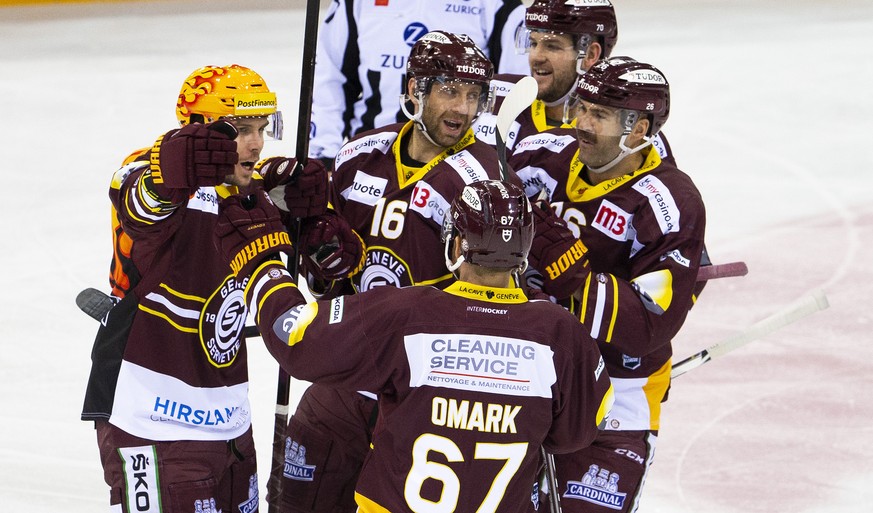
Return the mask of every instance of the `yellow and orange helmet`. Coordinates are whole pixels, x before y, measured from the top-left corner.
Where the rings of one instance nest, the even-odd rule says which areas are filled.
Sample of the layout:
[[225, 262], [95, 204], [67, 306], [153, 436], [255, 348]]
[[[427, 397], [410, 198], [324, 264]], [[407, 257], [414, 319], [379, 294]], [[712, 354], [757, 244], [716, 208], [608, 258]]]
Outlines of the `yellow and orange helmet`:
[[281, 113], [277, 108], [276, 94], [270, 91], [262, 77], [251, 69], [235, 64], [227, 66], [206, 66], [193, 71], [183, 84], [176, 105], [176, 116], [182, 126], [195, 122], [208, 123], [224, 117], [266, 117], [269, 122], [266, 133], [276, 139], [282, 139], [282, 120]]

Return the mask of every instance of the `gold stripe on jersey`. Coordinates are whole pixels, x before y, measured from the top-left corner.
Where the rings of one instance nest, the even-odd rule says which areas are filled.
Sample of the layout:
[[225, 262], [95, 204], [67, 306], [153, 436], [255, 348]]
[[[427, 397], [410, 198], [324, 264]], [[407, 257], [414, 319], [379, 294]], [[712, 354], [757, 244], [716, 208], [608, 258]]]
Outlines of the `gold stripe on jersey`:
[[[290, 347], [295, 345], [301, 341], [304, 336], [306, 329], [316, 317], [319, 309], [317, 301], [305, 305], [300, 312], [291, 330], [288, 335], [287, 345]], [[341, 301], [342, 297], [339, 298]]]
[[159, 286], [164, 289], [171, 294], [180, 298], [195, 301], [202, 303], [206, 303], [206, 298], [201, 297], [182, 293], [175, 290], [171, 288], [164, 283], [161, 283]]
[[454, 295], [471, 299], [495, 303], [514, 304], [518, 304], [527, 302], [527, 298], [522, 290], [519, 288], [508, 286], [504, 288], [498, 287], [491, 287], [476, 285], [468, 282], [458, 281], [444, 288], [444, 291]]
[[161, 312], [151, 309], [140, 304], [138, 306], [139, 310], [152, 315], [156, 316], [165, 320], [172, 326], [178, 330], [187, 333], [198, 333], [198, 328], [190, 328], [184, 327], [174, 321], [167, 315]]
[[415, 285], [424, 286], [433, 286], [436, 284], [453, 278], [453, 274], [449, 273], [448, 274], [429, 280], [425, 280], [415, 283]]
[[636, 277], [629, 282], [637, 286], [638, 293], [647, 309], [659, 315], [667, 311], [672, 302], [673, 292], [672, 286], [673, 278], [670, 269], [662, 269]]
[[364, 496], [357, 492], [355, 492], [355, 501], [358, 506], [358, 513], [391, 513], [390, 511], [372, 500]]
[[392, 150], [397, 168], [397, 173], [399, 188], [401, 189], [420, 180], [432, 169], [444, 160], [447, 156], [452, 155], [475, 142], [474, 132], [472, 128], [468, 128], [467, 132], [463, 135], [458, 143], [446, 149], [422, 167], [412, 167], [403, 165], [401, 157], [401, 143], [405, 135], [411, 130], [414, 125], [413, 121], [408, 121], [400, 130], [397, 137], [392, 145]]
[[601, 401], [596, 416], [596, 423], [599, 427], [606, 416], [611, 410], [615, 400], [615, 393], [612, 384], [610, 383], [609, 387]]
[[672, 366], [672, 357], [659, 369], [649, 377], [646, 383], [643, 387], [643, 391], [649, 405], [650, 421], [650, 430], [659, 430], [660, 409], [662, 401], [670, 382], [670, 373]]
[[615, 189], [656, 168], [661, 164], [661, 159], [657, 151], [654, 151], [650, 148], [642, 151], [647, 152], [646, 159], [641, 167], [632, 173], [604, 181], [596, 185], [589, 185], [582, 176], [584, 165], [579, 159], [579, 153], [578, 148], [571, 161], [568, 180], [566, 186], [566, 193], [569, 200], [573, 202], [582, 202], [601, 197]]
[[608, 274], [612, 285], [613, 295], [612, 314], [609, 323], [607, 334], [605, 341], [610, 344], [616, 323], [618, 311], [619, 299], [619, 290], [616, 277], [612, 274]]
[[543, 132], [552, 128], [573, 128], [575, 125], [575, 118], [572, 123], [568, 124], [562, 122], [557, 125], [550, 124], [546, 115], [546, 105], [542, 100], [536, 99], [531, 106], [531, 119], [538, 132]]
[[231, 185], [225, 185], [223, 184], [215, 186], [215, 190], [217, 194], [220, 198], [224, 199], [232, 195], [238, 194], [239, 190], [237, 186]]

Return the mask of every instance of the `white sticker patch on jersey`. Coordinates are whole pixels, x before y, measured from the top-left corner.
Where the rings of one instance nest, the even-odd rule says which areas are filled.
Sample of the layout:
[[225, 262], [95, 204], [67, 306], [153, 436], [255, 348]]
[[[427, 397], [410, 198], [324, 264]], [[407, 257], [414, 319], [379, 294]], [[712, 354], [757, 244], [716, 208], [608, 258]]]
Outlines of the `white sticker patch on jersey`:
[[666, 145], [660, 133], [657, 133], [652, 139], [652, 146], [657, 150], [659, 155], [662, 160], [668, 157], [669, 153], [667, 149]]
[[344, 297], [340, 296], [331, 300], [330, 307], [329, 320], [328, 324], [336, 324], [342, 322], [343, 317], [344, 305]]
[[519, 396], [552, 398], [551, 387], [556, 381], [552, 349], [546, 345], [525, 340], [506, 337], [471, 334], [448, 334], [420, 333], [404, 336], [404, 343], [410, 369], [410, 387], [429, 386]]
[[633, 184], [632, 188], [647, 198], [663, 234], [679, 231], [680, 211], [669, 190], [660, 179], [653, 176], [647, 176]]
[[559, 153], [566, 149], [568, 145], [575, 144], [577, 141], [573, 136], [567, 135], [556, 136], [549, 133], [541, 133], [529, 136], [519, 142], [517, 148], [514, 150], [516, 154], [526, 151], [534, 151], [540, 149], [544, 149], [555, 153]]
[[591, 226], [611, 238], [621, 242], [628, 240], [628, 236], [631, 230], [632, 215], [616, 205], [609, 201], [604, 199], [601, 203], [595, 216], [591, 223]]
[[557, 186], [558, 182], [553, 178], [549, 174], [545, 169], [538, 167], [528, 166], [517, 170], [516, 174], [522, 182], [525, 193], [529, 198], [533, 198], [542, 190], [546, 190], [549, 199], [552, 198]]
[[690, 259], [684, 257], [678, 249], [668, 252], [660, 258], [661, 262], [669, 258], [686, 268], [690, 267]]
[[474, 135], [476, 139], [492, 146], [496, 146], [496, 115], [489, 113], [484, 113], [479, 116], [474, 124]]
[[352, 185], [341, 192], [341, 195], [349, 201], [353, 201], [373, 207], [384, 194], [388, 181], [389, 180], [370, 175], [358, 169], [355, 175]]
[[489, 177], [486, 171], [480, 162], [473, 157], [467, 150], [463, 150], [446, 158], [444, 162], [448, 163], [458, 174], [464, 180], [465, 184], [469, 184], [488, 179]]
[[385, 154], [389, 152], [392, 145], [398, 134], [395, 132], [381, 132], [350, 141], [341, 148], [335, 159], [335, 169], [341, 167], [345, 162], [354, 157], [366, 153], [370, 153], [377, 150]]
[[409, 210], [417, 212], [425, 218], [432, 219], [437, 225], [441, 227], [446, 214], [450, 209], [450, 204], [440, 193], [424, 180], [420, 180], [416, 185], [413, 191], [409, 207]]

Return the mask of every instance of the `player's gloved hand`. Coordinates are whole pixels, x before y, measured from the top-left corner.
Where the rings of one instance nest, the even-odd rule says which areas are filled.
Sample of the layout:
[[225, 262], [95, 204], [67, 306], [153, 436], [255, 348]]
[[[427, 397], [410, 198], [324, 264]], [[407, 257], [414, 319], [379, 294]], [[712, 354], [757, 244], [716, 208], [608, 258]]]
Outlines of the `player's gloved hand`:
[[543, 280], [542, 290], [552, 296], [561, 299], [571, 296], [584, 282], [590, 271], [586, 247], [573, 233], [562, 219], [558, 217], [547, 203], [536, 203], [532, 205], [535, 218], [534, 223], [535, 232], [528, 259], [531, 265], [542, 274]]
[[544, 278], [537, 270], [532, 267], [528, 267], [523, 274], [523, 279], [522, 288], [529, 299], [548, 300], [546, 301], [556, 302], [556, 298], [548, 294], [543, 291], [544, 282]]
[[234, 275], [241, 278], [249, 275], [259, 264], [268, 259], [278, 257], [279, 251], [290, 252], [292, 246], [289, 236], [280, 218], [280, 212], [270, 200], [266, 192], [261, 190], [247, 197], [234, 195], [224, 199], [219, 205], [218, 218], [214, 234], [216, 247], [228, 263]]
[[328, 174], [324, 165], [319, 159], [308, 159], [306, 165], [301, 165], [295, 158], [273, 157], [262, 160], [255, 165], [255, 170], [259, 172], [264, 179], [264, 187], [269, 193], [271, 198], [280, 209], [289, 213], [292, 218], [303, 218], [321, 215], [326, 211], [328, 200]]
[[191, 124], [179, 129], [168, 132], [159, 138], [150, 151], [149, 157], [151, 164], [150, 172], [154, 190], [159, 196], [174, 203], [182, 203], [193, 191], [202, 186], [213, 186], [223, 183], [227, 175], [233, 174], [238, 158], [236, 138], [238, 133], [235, 127], [227, 121], [220, 120], [209, 124]]
[[343, 217], [331, 210], [322, 215], [302, 220], [300, 239], [300, 248], [304, 256], [303, 261], [304, 267], [309, 274], [321, 281], [337, 280], [347, 278], [359, 272], [363, 265], [364, 249], [364, 243], [358, 234], [354, 231]]

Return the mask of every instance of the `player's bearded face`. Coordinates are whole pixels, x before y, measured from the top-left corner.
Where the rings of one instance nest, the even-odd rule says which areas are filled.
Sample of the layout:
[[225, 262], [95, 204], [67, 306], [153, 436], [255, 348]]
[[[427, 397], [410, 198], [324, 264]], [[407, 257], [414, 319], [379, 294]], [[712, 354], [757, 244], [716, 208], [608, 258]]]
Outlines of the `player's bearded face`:
[[227, 118], [237, 129], [240, 135], [236, 138], [239, 160], [234, 169], [234, 173], [226, 177], [227, 183], [241, 187], [248, 186], [251, 182], [255, 163], [259, 162], [261, 152], [264, 146], [264, 132], [268, 124], [267, 118], [262, 117]]
[[429, 134], [437, 144], [443, 147], [449, 147], [457, 144], [471, 126], [480, 110], [483, 90], [481, 85], [455, 81], [441, 83], [434, 83], [430, 93], [424, 103], [424, 109], [422, 113], [422, 120]]
[[576, 62], [578, 54], [571, 35], [559, 33], [532, 31], [530, 35], [528, 59], [532, 76], [536, 79], [538, 86], [538, 99], [548, 102], [553, 102], [562, 98], [574, 85], [576, 78]]
[[577, 140], [579, 145], [579, 160], [590, 167], [600, 167], [608, 163], [620, 153], [619, 143], [624, 132], [624, 123], [622, 117], [624, 111], [579, 100], [573, 111], [575, 115]]

